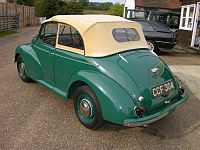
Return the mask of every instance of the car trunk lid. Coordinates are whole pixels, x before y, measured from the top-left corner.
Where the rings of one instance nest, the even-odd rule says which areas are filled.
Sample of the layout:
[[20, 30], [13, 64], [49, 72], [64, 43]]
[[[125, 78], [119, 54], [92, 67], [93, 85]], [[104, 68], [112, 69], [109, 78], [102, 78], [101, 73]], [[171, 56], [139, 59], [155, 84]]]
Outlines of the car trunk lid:
[[171, 98], [176, 94], [177, 88], [176, 82], [171, 72], [167, 66], [165, 65], [161, 59], [152, 53], [147, 51], [139, 51], [137, 52], [131, 52], [119, 54], [120, 59], [119, 57], [118, 63], [120, 67], [124, 69], [135, 82], [140, 90], [142, 95], [145, 99], [145, 105], [147, 113], [151, 113], [164, 107], [169, 103], [171, 102]]

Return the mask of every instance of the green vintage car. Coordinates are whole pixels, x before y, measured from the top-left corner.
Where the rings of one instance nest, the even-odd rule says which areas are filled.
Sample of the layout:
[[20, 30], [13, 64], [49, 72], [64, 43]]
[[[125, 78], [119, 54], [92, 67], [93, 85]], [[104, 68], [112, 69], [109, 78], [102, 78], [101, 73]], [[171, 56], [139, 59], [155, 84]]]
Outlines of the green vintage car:
[[96, 129], [102, 126], [105, 121], [130, 127], [141, 126], [154, 122], [162, 118], [182, 104], [186, 101], [189, 95], [184, 89], [180, 87], [174, 76], [166, 64], [155, 54], [149, 50], [143, 34], [140, 23], [133, 22], [117, 16], [101, 15], [57, 15], [43, 22], [40, 30], [37, 36], [33, 38], [31, 43], [18, 46], [15, 53], [15, 60], [20, 78], [25, 82], [35, 81], [45, 86], [55, 93], [67, 100], [73, 99], [75, 112], [80, 122], [89, 129]]

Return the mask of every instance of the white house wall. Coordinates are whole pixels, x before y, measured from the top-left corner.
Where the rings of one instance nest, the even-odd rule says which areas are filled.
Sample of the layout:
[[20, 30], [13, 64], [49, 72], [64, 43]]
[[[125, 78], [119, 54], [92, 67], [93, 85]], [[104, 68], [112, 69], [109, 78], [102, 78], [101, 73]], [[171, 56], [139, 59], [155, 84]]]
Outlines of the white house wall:
[[[124, 12], [123, 16], [125, 17], [125, 8], [130, 9], [135, 9], [135, 0], [125, 0], [124, 8]], [[130, 15], [129, 13], [131, 12], [129, 12], [126, 17]]]

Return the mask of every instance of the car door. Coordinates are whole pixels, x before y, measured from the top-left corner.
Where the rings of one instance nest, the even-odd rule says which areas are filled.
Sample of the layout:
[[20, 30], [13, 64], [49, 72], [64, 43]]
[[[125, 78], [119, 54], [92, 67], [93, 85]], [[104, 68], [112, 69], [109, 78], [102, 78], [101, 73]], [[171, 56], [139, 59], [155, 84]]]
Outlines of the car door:
[[53, 89], [54, 85], [54, 63], [56, 39], [57, 31], [58, 24], [54, 22], [49, 22], [51, 23], [47, 23], [43, 24], [37, 37], [35, 42], [32, 42], [32, 46], [34, 50], [34, 52], [33, 56], [34, 56], [36, 61], [30, 61], [29, 66], [30, 64], [30, 74], [32, 78], [43, 84], [51, 89]]
[[66, 24], [59, 24], [59, 29], [58, 33], [59, 33], [57, 42], [56, 46], [55, 57], [55, 86], [54, 91], [60, 95], [61, 96], [65, 97], [67, 93], [66, 93], [69, 80], [77, 71], [86, 69], [88, 67], [87, 62], [84, 56], [84, 45], [83, 40], [78, 30], [71, 26]]

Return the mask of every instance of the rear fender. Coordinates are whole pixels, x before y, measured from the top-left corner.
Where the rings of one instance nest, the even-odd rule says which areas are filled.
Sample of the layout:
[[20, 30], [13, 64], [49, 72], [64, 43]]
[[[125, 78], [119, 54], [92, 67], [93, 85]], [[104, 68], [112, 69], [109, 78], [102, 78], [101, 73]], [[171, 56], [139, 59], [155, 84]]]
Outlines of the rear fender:
[[99, 101], [102, 113], [102, 116], [104, 120], [118, 124], [123, 124], [123, 121], [128, 118], [133, 118], [134, 116], [134, 111], [133, 111], [135, 106], [134, 102], [125, 90], [118, 84], [115, 81], [101, 73], [97, 72], [89, 71], [80, 71], [74, 75], [68, 85], [69, 85], [68, 90], [70, 86], [70, 85], [77, 81], [81, 81], [84, 82], [90, 86], [95, 93]]

